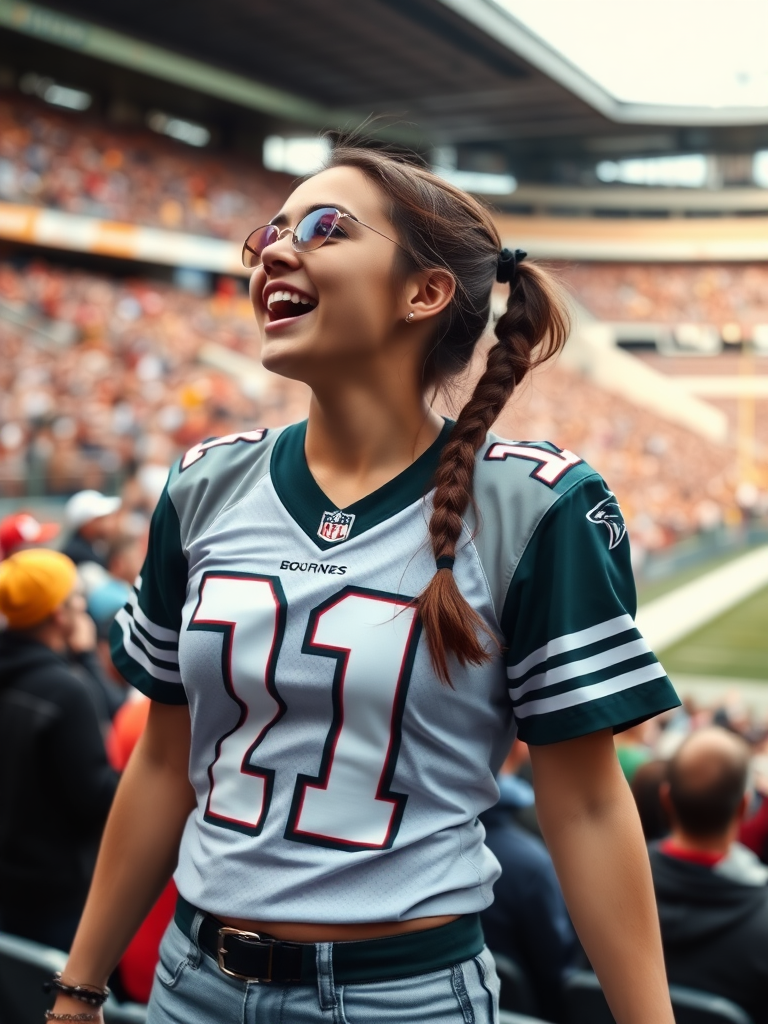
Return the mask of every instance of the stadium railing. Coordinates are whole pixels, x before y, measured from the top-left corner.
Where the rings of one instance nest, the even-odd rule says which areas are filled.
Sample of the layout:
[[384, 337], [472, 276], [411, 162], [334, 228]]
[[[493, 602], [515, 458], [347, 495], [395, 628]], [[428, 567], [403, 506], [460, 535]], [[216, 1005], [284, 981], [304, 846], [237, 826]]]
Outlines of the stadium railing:
[[[53, 997], [43, 992], [42, 985], [54, 972], [63, 970], [68, 955], [59, 950], [9, 934], [0, 932], [0, 1021], [4, 1024], [40, 1024], [44, 1017], [45, 1010], [51, 1008]], [[146, 1017], [146, 1007], [139, 1004], [129, 1003], [120, 1004], [111, 996], [104, 1006], [105, 1024], [144, 1024]]]
[[[753, 1024], [752, 1018], [739, 1006], [727, 999], [698, 990], [672, 984], [669, 988], [676, 1024]], [[614, 1018], [609, 1009], [597, 977], [590, 971], [576, 971], [570, 975], [566, 983], [566, 1024], [615, 1024]]]

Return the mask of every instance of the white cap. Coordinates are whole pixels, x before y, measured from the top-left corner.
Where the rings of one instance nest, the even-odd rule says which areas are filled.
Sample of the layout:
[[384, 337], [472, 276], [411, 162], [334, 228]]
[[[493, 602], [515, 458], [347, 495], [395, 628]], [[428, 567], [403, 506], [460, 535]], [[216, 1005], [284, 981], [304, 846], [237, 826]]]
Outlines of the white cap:
[[108, 497], [95, 490], [85, 490], [75, 494], [65, 505], [64, 516], [66, 526], [72, 531], [77, 531], [83, 526], [92, 521], [114, 513], [121, 507], [122, 501], [120, 497]]

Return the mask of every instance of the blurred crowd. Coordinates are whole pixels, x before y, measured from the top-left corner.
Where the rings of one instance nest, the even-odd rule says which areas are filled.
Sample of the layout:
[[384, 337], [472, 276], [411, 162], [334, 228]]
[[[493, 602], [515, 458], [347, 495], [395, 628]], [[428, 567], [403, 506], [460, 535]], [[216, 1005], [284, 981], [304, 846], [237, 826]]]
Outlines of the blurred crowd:
[[[194, 294], [160, 281], [117, 279], [37, 262], [24, 266], [0, 262], [0, 310], [13, 309], [15, 319], [0, 318], [0, 496], [70, 495], [83, 487], [115, 492], [124, 487], [127, 504], [150, 512], [171, 462], [193, 442], [257, 425], [276, 426], [305, 416], [308, 391], [301, 385], [261, 370], [252, 312], [242, 281], [221, 277], [211, 295]], [[697, 531], [739, 521], [738, 481], [732, 451], [713, 447], [694, 434], [596, 387], [587, 379], [559, 367], [543, 370], [521, 388], [497, 427], [504, 436], [551, 440], [578, 453], [604, 475], [622, 503], [638, 557]], [[44, 324], [63, 324], [72, 331], [67, 343], [53, 342], [45, 336]], [[229, 353], [253, 371], [243, 374], [240, 363], [221, 370]]]
[[[714, 706], [705, 708], [688, 699], [683, 707], [616, 736], [617, 757], [634, 796], [649, 853], [669, 983], [731, 1000], [756, 1024], [768, 1022], [768, 832], [768, 720], [748, 710], [735, 690]], [[494, 904], [483, 914], [486, 938], [501, 967], [502, 1006], [555, 1022], [570, 1018], [567, 976], [575, 969], [590, 969], [573, 931], [537, 821], [529, 754], [518, 740], [502, 769], [499, 804], [483, 816], [488, 843], [502, 864], [502, 876], [496, 884]]]
[[14, 94], [0, 97], [0, 201], [39, 206], [71, 213], [241, 241], [247, 231], [270, 220], [280, 206], [288, 188], [288, 177], [263, 170], [259, 160], [250, 161], [229, 154], [225, 159], [154, 134], [144, 127], [120, 128], [89, 114], [56, 112], [41, 102]]
[[681, 323], [710, 325], [720, 330], [727, 340], [750, 338], [755, 325], [768, 325], [768, 264], [675, 264], [572, 263], [561, 265], [558, 270], [575, 298], [599, 320], [616, 321], [655, 322], [674, 326]]
[[[146, 280], [122, 280], [36, 263], [19, 266], [0, 262], [0, 497], [39, 494], [67, 496], [84, 487], [115, 490], [132, 479], [135, 503], [152, 508], [171, 463], [181, 451], [204, 438], [230, 433], [248, 423], [272, 426], [302, 418], [306, 405], [304, 387], [262, 371], [257, 378], [242, 378], [204, 364], [205, 353], [257, 356], [253, 315], [243, 282], [223, 277], [211, 296], [194, 295], [164, 283]], [[72, 329], [68, 344], [51, 341], [44, 329], [52, 322]], [[1, 314], [8, 308], [16, 314], [12, 321]]]

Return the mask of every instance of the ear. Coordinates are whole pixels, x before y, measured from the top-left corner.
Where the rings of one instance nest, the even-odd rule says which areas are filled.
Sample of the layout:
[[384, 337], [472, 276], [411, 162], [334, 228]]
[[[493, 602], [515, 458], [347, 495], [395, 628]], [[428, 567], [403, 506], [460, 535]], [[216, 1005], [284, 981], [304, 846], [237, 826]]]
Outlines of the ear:
[[439, 267], [417, 273], [409, 277], [405, 291], [403, 320], [408, 314], [413, 313], [410, 324], [420, 323], [439, 315], [452, 301], [456, 288], [455, 278], [446, 270]]
[[659, 800], [667, 818], [671, 824], [675, 819], [674, 810], [670, 796], [670, 785], [668, 781], [662, 781], [659, 786]]

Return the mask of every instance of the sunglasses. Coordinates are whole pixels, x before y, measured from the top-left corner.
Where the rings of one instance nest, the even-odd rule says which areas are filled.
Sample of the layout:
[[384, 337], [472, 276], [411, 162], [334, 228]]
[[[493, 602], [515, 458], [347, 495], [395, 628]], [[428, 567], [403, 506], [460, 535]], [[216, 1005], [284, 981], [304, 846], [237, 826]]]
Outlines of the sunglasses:
[[296, 252], [309, 252], [317, 249], [332, 237], [343, 238], [349, 237], [338, 225], [341, 220], [347, 219], [380, 235], [402, 248], [398, 242], [374, 228], [358, 220], [350, 214], [331, 207], [324, 207], [312, 211], [302, 218], [295, 228], [279, 228], [273, 224], [264, 225], [251, 232], [244, 243], [242, 253], [242, 264], [249, 269], [254, 269], [261, 265], [263, 252], [266, 247], [275, 243], [288, 231], [291, 235], [291, 245]]

